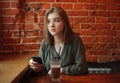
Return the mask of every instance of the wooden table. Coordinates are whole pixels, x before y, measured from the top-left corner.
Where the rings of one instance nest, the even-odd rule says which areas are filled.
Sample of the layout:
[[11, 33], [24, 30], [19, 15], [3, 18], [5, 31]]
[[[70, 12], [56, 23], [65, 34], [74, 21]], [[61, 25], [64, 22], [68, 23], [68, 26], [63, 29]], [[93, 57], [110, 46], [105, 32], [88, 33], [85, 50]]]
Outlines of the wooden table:
[[[21, 78], [23, 78], [23, 74], [25, 74], [29, 67], [28, 64], [29, 59], [30, 59], [33, 54], [22, 54], [18, 55], [4, 55], [2, 56], [1, 54], [0, 59], [0, 83], [18, 83]], [[51, 77], [48, 75], [38, 76], [34, 77], [30, 77], [30, 78], [25, 80], [25, 82], [20, 82], [23, 83], [119, 83], [120, 81], [120, 73], [113, 73], [111, 74], [90, 74], [79, 76], [73, 76], [65, 75], [61, 74], [61, 81], [59, 82], [53, 82], [51, 81]]]
[[27, 71], [29, 67], [28, 66], [28, 62], [32, 55], [33, 54], [21, 54], [17, 55], [19, 54], [16, 54], [12, 55], [0, 55], [0, 83], [17, 83], [22, 76], [26, 71], [26, 69]]
[[79, 76], [73, 76], [65, 75], [61, 75], [61, 81], [59, 82], [53, 82], [51, 81], [51, 77], [49, 75], [41, 76], [33, 77], [26, 82], [27, 83], [119, 83], [120, 81], [120, 74], [119, 73], [116, 73], [112, 74], [90, 74]]

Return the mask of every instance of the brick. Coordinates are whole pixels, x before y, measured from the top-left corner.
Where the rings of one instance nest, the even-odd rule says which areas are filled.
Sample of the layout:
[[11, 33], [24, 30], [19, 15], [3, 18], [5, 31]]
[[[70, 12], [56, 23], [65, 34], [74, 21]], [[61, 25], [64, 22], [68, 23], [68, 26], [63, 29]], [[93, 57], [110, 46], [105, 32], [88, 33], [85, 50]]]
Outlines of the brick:
[[75, 14], [75, 12], [73, 11], [68, 11], [66, 12], [68, 16], [74, 16]]
[[26, 44], [26, 50], [28, 50], [39, 49], [40, 47], [40, 45], [38, 44]]
[[62, 4], [60, 3], [52, 3], [52, 7], [56, 6], [57, 7], [62, 7]]
[[85, 4], [85, 10], [95, 10], [96, 9], [96, 5], [94, 4]]
[[[106, 55], [110, 56], [110, 51], [108, 50], [94, 50], [93, 52], [93, 56], [94, 55], [98, 56], [96, 57], [104, 55], [105, 57]], [[101, 47], [104, 46], [103, 44]]]
[[[95, 44], [92, 43], [87, 41], [86, 43], [85, 41], [85, 48], [89, 50], [94, 50], [92, 48], [94, 47], [91, 47]], [[92, 54], [92, 53], [91, 52], [91, 54]]]
[[69, 3], [73, 2], [77, 2], [77, 0], [57, 0], [59, 1], [55, 0], [58, 2], [69, 2]]
[[24, 38], [23, 41], [23, 43], [34, 43], [36, 40], [36, 38]]
[[[20, 39], [18, 38], [3, 38], [4, 42], [4, 44], [14, 44], [12, 45], [20, 43]], [[8, 43], [8, 41], [9, 41], [9, 42]]]
[[84, 9], [84, 5], [82, 4], [74, 4], [74, 10], [83, 10]]
[[14, 47], [13, 45], [3, 45], [0, 49], [0, 53], [2, 51], [4, 52], [7, 51], [5, 52], [9, 51], [13, 51]]
[[[97, 50], [101, 50], [102, 52], [101, 48], [102, 49], [108, 50], [109, 48], [108, 49], [108, 44], [105, 42], [94, 42], [95, 44], [94, 43], [93, 48], [95, 48]], [[103, 55], [110, 55], [108, 53], [103, 51]], [[100, 55], [102, 54], [97, 54]], [[96, 55], [96, 54], [95, 53], [95, 55]]]
[[25, 30], [25, 23], [20, 23], [15, 26], [19, 29], [16, 30]]
[[12, 18], [8, 17], [1, 17], [0, 19], [2, 19], [2, 22], [5, 23], [9, 24], [12, 23]]
[[111, 29], [111, 25], [109, 24], [103, 24], [105, 23], [99, 24], [100, 23], [96, 24], [91, 24], [92, 31], [93, 30], [97, 30], [95, 29], [100, 30], [106, 30], [106, 31], [110, 29]]
[[13, 33], [13, 37], [20, 37], [20, 31], [14, 31]]
[[28, 30], [34, 30], [34, 25], [32, 24], [26, 24], [25, 29]]
[[120, 37], [118, 36], [119, 37], [114, 37], [113, 40], [113, 42], [118, 42], [120, 45], [119, 41], [120, 43]]
[[77, 34], [79, 34], [79, 31], [81, 30], [77, 29], [73, 29], [73, 32]]
[[118, 18], [108, 18], [108, 22], [111, 23], [118, 23]]
[[44, 22], [44, 17], [40, 17], [40, 22], [38, 23], [43, 24]]
[[75, 24], [80, 23], [94, 23], [95, 19], [94, 17], [77, 17], [73, 18], [73, 21]]
[[32, 12], [25, 12], [25, 16], [28, 16], [25, 18], [30, 17], [34, 17], [35, 13], [31, 11]]
[[39, 13], [39, 15], [40, 17], [45, 15], [45, 11], [41, 10]]
[[23, 43], [37, 43], [41, 42], [41, 38], [39, 37], [28, 37], [23, 39]]
[[94, 14], [95, 16], [99, 16], [108, 17], [110, 16], [110, 12], [104, 11], [96, 11]]
[[6, 24], [3, 24], [1, 27], [3, 31], [3, 29], [6, 30], [10, 30], [12, 28], [12, 24], [4, 23]]
[[120, 6], [115, 4], [116, 5], [108, 5], [106, 8], [106, 10], [112, 11], [113, 9], [114, 11], [117, 10], [119, 11], [120, 10]]
[[90, 29], [92, 27], [88, 24], [81, 24], [81, 29]]
[[110, 12], [110, 17], [120, 17], [120, 12], [118, 11], [114, 11]]
[[73, 9], [73, 4], [63, 4], [63, 8], [66, 10], [68, 10], [71, 9], [69, 10]]
[[43, 31], [39, 31], [39, 36], [42, 37], [43, 37]]
[[113, 37], [98, 37], [100, 36], [96, 37], [96, 39], [97, 41], [95, 42], [101, 42], [99, 43], [103, 42], [101, 43], [106, 42], [113, 42]]
[[28, 23], [34, 23], [34, 17], [32, 16], [28, 16], [25, 18], [25, 22]]
[[113, 49], [115, 50], [111, 50], [112, 54], [112, 56], [114, 56], [116, 58], [120, 59], [119, 55], [120, 55], [119, 49]]
[[15, 16], [17, 14], [18, 10], [16, 9], [2, 9], [2, 15], [7, 16]]
[[38, 15], [35, 15], [34, 18], [34, 22], [37, 23], [39, 22], [39, 18]]
[[88, 36], [95, 35], [95, 32], [91, 30], [79, 30], [79, 33], [82, 35]]
[[12, 24], [8, 25], [6, 24], [8, 27], [5, 26], [5, 28], [4, 26], [5, 30], [9, 30], [7, 31], [11, 30], [16, 31], [20, 30], [24, 30], [25, 28], [25, 24], [23, 23], [19, 23], [21, 24]]
[[112, 30], [119, 30], [120, 26], [120, 24], [118, 23], [114, 24], [116, 23], [112, 24]]
[[116, 59], [115, 58], [109, 55], [100, 55], [99, 57], [98, 55], [97, 62], [102, 63], [108, 62], [112, 62]]
[[101, 37], [107, 36], [107, 31], [105, 30], [99, 29], [95, 29], [96, 31], [95, 32], [96, 36], [103, 36]]
[[25, 14], [22, 12], [18, 12], [14, 17], [12, 20], [13, 24], [25, 23]]
[[26, 2], [54, 2], [54, 0], [26, 0]]
[[74, 12], [74, 16], [88, 16], [88, 11], [72, 11]]
[[0, 2], [0, 8], [10, 8], [10, 2]]
[[91, 55], [88, 51], [86, 54], [86, 60], [89, 62], [97, 62], [97, 56]]
[[118, 55], [115, 56], [113, 57], [115, 57], [115, 61], [120, 61], [120, 57], [119, 54], [120, 55], [118, 51]]
[[12, 37], [12, 31], [4, 31], [3, 33], [3, 37]]
[[45, 10], [50, 8], [50, 4], [42, 4], [40, 11], [41, 9]]
[[117, 31], [113, 30], [108, 30], [106, 31], [107, 35], [108, 36], [117, 36]]
[[96, 10], [104, 10], [105, 11], [106, 10], [106, 6], [108, 5], [102, 4], [97, 4], [96, 6]]
[[117, 47], [117, 43], [108, 43], [108, 48], [111, 49], [116, 49]]
[[96, 23], [107, 23], [108, 22], [108, 18], [104, 17], [96, 17]]
[[95, 3], [100, 4], [115, 4], [118, 3], [116, 2], [120, 0], [96, 0], [95, 1]]
[[70, 23], [71, 23], [75, 22], [73, 20], [74, 18], [70, 16], [69, 15], [69, 19], [68, 17]]
[[83, 37], [82, 38], [83, 42], [86, 43], [90, 43], [92, 38], [92, 36], [85, 36]]
[[37, 30], [35, 31], [25, 31], [26, 36], [39, 36], [39, 31]]
[[34, 44], [29, 48], [32, 49], [40, 49], [40, 44]]
[[115, 31], [117, 32], [116, 36], [119, 37], [120, 35], [120, 30]]
[[120, 23], [120, 18], [118, 18], [119, 21], [118, 22]]
[[33, 9], [36, 9], [34, 8], [38, 6], [38, 4], [37, 3], [33, 3], [31, 4], [30, 4], [32, 12], [33, 11], [36, 11]]
[[44, 31], [43, 30], [44, 25], [39, 23], [38, 24], [40, 31]]
[[17, 2], [19, 1], [13, 1], [10, 6], [12, 8], [18, 8], [19, 3]]
[[16, 51], [19, 51], [17, 52], [21, 51], [25, 51], [26, 47], [24, 44], [20, 44], [15, 46]]
[[75, 24], [77, 25], [73, 25], [72, 29], [79, 29], [80, 28], [80, 24]]
[[96, 0], [78, 0], [78, 2], [83, 3], [95, 3]]

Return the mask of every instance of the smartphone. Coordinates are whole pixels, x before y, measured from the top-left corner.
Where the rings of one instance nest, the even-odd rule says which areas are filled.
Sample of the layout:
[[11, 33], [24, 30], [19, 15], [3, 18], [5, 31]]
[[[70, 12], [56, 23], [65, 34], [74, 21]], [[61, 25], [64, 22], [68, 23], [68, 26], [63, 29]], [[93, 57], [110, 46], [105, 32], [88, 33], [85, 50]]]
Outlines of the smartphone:
[[32, 57], [33, 61], [38, 62], [40, 64], [42, 64], [42, 62], [41, 58], [37, 56], [34, 56]]

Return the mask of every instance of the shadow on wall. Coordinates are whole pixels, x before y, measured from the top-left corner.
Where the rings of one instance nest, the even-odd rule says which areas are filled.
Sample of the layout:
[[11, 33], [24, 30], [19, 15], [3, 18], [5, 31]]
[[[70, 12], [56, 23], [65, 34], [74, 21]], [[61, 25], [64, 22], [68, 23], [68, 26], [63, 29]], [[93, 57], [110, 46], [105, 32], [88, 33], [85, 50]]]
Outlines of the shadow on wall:
[[[34, 17], [35, 23], [38, 22], [37, 14], [40, 14], [38, 13], [40, 9], [42, 4], [39, 3], [34, 7], [31, 6], [33, 5], [26, 3], [26, 0], [21, 0], [15, 1], [16, 3], [14, 4], [17, 4], [13, 6], [13, 10], [11, 7], [10, 9], [10, 5], [11, 3], [12, 5], [12, 0], [7, 1], [1, 0], [0, 1], [0, 6], [1, 4], [0, 13], [0, 53], [2, 54], [6, 53], [4, 54], [11, 53], [21, 53], [25, 51], [26, 50], [31, 49], [31, 45], [27, 44], [26, 46], [24, 43], [25, 37], [27, 41], [26, 33], [29, 31], [25, 29], [25, 26], [26, 16], [27, 18], [26, 13], [33, 13]], [[6, 4], [9, 4], [7, 7], [6, 8]], [[7, 11], [8, 10], [10, 11]], [[8, 12], [5, 12], [6, 11]], [[9, 14], [11, 15], [8, 15]]]

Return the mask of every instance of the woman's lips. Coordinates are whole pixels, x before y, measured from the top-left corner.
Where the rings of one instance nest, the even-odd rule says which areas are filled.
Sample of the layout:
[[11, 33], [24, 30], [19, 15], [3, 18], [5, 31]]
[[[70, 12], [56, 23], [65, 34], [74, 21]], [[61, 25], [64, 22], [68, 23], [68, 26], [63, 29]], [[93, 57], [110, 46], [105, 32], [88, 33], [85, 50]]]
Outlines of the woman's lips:
[[55, 29], [51, 29], [52, 33], [53, 32], [57, 31]]

